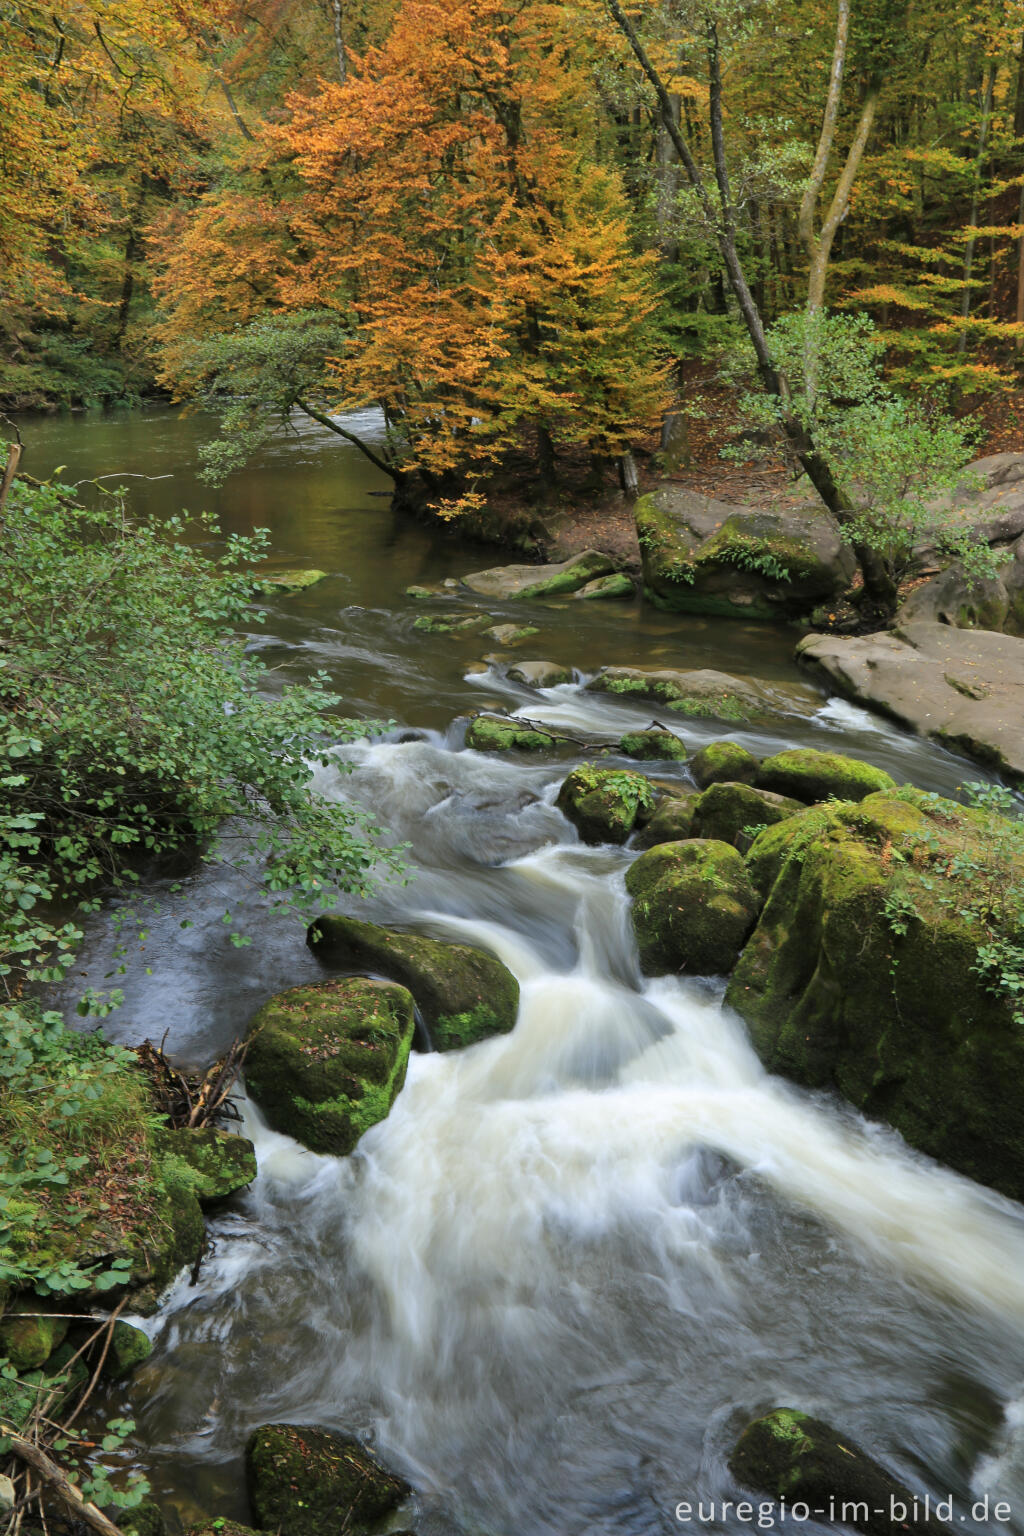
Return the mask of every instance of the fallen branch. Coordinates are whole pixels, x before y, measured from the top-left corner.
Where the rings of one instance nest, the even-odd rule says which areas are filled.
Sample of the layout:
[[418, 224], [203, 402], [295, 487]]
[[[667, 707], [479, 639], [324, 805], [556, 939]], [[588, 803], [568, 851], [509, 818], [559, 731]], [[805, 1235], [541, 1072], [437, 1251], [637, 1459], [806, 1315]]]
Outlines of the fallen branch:
[[83, 1521], [102, 1536], [122, 1536], [121, 1531], [97, 1507], [87, 1500], [57, 1465], [37, 1446], [24, 1438], [10, 1425], [0, 1422], [0, 1432], [10, 1443], [11, 1453], [33, 1470], [53, 1492], [58, 1499], [73, 1516]]

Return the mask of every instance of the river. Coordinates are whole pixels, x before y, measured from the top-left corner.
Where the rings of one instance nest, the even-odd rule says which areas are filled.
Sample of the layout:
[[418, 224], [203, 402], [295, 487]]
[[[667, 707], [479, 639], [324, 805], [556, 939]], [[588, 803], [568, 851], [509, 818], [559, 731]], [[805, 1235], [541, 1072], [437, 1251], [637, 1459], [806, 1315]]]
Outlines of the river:
[[[823, 1095], [808, 1095], [764, 1074], [714, 980], [640, 977], [630, 936], [623, 879], [629, 850], [583, 847], [552, 802], [574, 756], [511, 762], [462, 750], [461, 715], [495, 705], [603, 738], [649, 723], [652, 706], [580, 692], [579, 682], [536, 695], [507, 681], [508, 657], [474, 671], [490, 641], [417, 632], [405, 587], [501, 562], [500, 556], [391, 519], [381, 477], [352, 449], [316, 429], [279, 435], [260, 460], [213, 494], [193, 478], [204, 419], [158, 409], [124, 416], [56, 418], [24, 424], [30, 473], [64, 465], [67, 480], [130, 472], [133, 505], [160, 513], [204, 505], [230, 530], [271, 529], [274, 567], [317, 566], [331, 574], [308, 592], [267, 601], [268, 623], [250, 638], [280, 680], [326, 670], [351, 715], [395, 722], [382, 738], [353, 745], [318, 787], [369, 807], [407, 851], [411, 878], [347, 909], [492, 949], [522, 982], [522, 1011], [514, 1033], [453, 1055], [415, 1054], [397, 1105], [346, 1161], [308, 1154], [245, 1111], [261, 1164], [258, 1182], [211, 1223], [215, 1245], [194, 1286], [181, 1279], [149, 1327], [155, 1353], [107, 1408], [131, 1405], [154, 1490], [188, 1522], [202, 1511], [246, 1519], [240, 1452], [253, 1425], [283, 1419], [365, 1431], [421, 1491], [414, 1520], [420, 1536], [635, 1536], [678, 1529], [676, 1503], [734, 1497], [725, 1459], [740, 1428], [756, 1412], [781, 1404], [814, 1412], [882, 1458], [919, 1492], [954, 1496], [965, 1532], [993, 1528], [969, 1512], [986, 1493], [1014, 1507], [1008, 1530], [1024, 1532], [1024, 1225], [1019, 1208], [907, 1151], [897, 1137]], [[762, 753], [793, 743], [842, 749], [927, 788], [948, 791], [981, 771], [809, 686], [792, 666], [792, 634], [720, 620], [671, 618], [636, 605], [562, 602], [488, 605], [496, 621], [528, 619], [542, 631], [514, 654], [572, 664], [582, 679], [603, 664], [713, 666], [766, 680], [785, 715], [771, 728], [727, 732]], [[131, 1044], [149, 1035], [186, 1061], [213, 1058], [268, 995], [323, 974], [295, 924], [273, 916], [221, 871], [191, 876], [187, 903], [163, 890], [144, 945], [124, 958], [126, 1001], [108, 1031]], [[117, 940], [107, 915], [93, 923], [73, 987], [110, 986]], [[255, 943], [235, 950], [221, 920], [226, 907], [243, 915]], [[726, 732], [688, 720], [680, 731], [695, 747]], [[750, 1530], [730, 1512], [706, 1530]]]

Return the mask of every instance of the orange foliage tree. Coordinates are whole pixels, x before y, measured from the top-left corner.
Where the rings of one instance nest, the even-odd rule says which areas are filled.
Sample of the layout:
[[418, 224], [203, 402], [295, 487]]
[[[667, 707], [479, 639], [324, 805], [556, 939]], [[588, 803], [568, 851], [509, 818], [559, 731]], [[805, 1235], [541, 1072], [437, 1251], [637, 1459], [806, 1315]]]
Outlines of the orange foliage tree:
[[[619, 174], [602, 161], [601, 133], [583, 60], [587, 44], [570, 8], [535, 1], [516, 7], [497, 0], [405, 0], [385, 42], [353, 58], [345, 82], [322, 82], [313, 95], [291, 97], [288, 121], [266, 129], [248, 182], [212, 193], [187, 227], [164, 237], [160, 291], [169, 313], [163, 332], [167, 374], [180, 390], [209, 398], [233, 396], [229, 422], [245, 439], [267, 405], [301, 406], [322, 419], [375, 404], [385, 413], [387, 441], [370, 455], [406, 487], [414, 477], [443, 511], [463, 507], [477, 482], [529, 433], [543, 479], [550, 478], [560, 446], [586, 444], [598, 458], [623, 455], [667, 405], [650, 256], [635, 249]], [[248, 413], [238, 411], [239, 379], [251, 383]]]

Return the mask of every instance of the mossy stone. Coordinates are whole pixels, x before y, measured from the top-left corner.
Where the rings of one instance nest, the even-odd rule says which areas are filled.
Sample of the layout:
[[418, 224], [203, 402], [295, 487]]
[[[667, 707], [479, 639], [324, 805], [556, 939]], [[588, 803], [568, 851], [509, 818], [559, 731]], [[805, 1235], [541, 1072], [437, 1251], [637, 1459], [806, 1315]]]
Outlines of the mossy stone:
[[140, 1329], [119, 1320], [115, 1325], [112, 1333], [110, 1354], [108, 1358], [109, 1373], [116, 1377], [125, 1377], [152, 1354], [152, 1342], [148, 1335]]
[[191, 1171], [193, 1191], [200, 1202], [215, 1202], [226, 1198], [250, 1185], [258, 1172], [253, 1142], [218, 1127], [204, 1127], [196, 1129], [162, 1129], [155, 1134], [155, 1144], [161, 1153], [181, 1159]]
[[439, 1051], [456, 1049], [513, 1029], [517, 1020], [520, 986], [510, 971], [494, 956], [475, 947], [439, 941], [418, 935], [402, 933], [338, 914], [328, 914], [318, 919], [309, 929], [308, 940], [315, 954], [327, 964], [353, 971], [366, 971], [401, 984], [410, 991], [421, 1013], [432, 1044]]
[[811, 808], [759, 834], [747, 856], [748, 874], [767, 902], [730, 983], [726, 1000], [743, 1016], [764, 1065], [810, 1088], [835, 1088], [866, 1114], [889, 1121], [911, 1145], [1018, 1200], [1024, 1196], [1024, 1042], [1010, 998], [990, 989], [989, 979], [977, 970], [979, 947], [991, 941], [990, 929], [963, 904], [957, 880], [996, 886], [1024, 879], [1024, 860], [1009, 868], [989, 863], [1000, 836], [992, 817], [910, 789], [868, 796], [858, 804], [836, 803]]
[[611, 575], [601, 577], [589, 582], [574, 593], [574, 600], [622, 600], [634, 597], [636, 590], [633, 580], [622, 571]]
[[514, 720], [498, 716], [478, 715], [471, 720], [467, 729], [465, 741], [466, 747], [472, 750], [486, 752], [528, 751], [533, 752], [551, 750], [557, 743], [553, 736], [525, 726]]
[[492, 626], [483, 632], [486, 637], [493, 640], [499, 645], [508, 646], [516, 645], [527, 639], [536, 635], [541, 632], [537, 626], [525, 625], [517, 625], [508, 623]]
[[247, 1487], [252, 1511], [260, 1527], [294, 1536], [361, 1536], [409, 1497], [412, 1491], [407, 1482], [389, 1472], [361, 1442], [313, 1427], [273, 1424], [256, 1429], [247, 1443], [245, 1457]]
[[16, 1311], [6, 1314], [0, 1322], [0, 1355], [5, 1356], [17, 1371], [31, 1371], [43, 1365], [64, 1340], [69, 1324], [67, 1319], [41, 1314], [38, 1303], [29, 1302], [24, 1313]]
[[659, 801], [651, 818], [635, 836], [631, 846], [643, 850], [668, 842], [677, 842], [691, 837], [694, 811], [698, 796], [694, 793], [682, 792], [667, 796]]
[[443, 616], [420, 615], [412, 624], [415, 630], [436, 634], [448, 634], [471, 633], [493, 623], [489, 614], [480, 614], [458, 617], [453, 615]]
[[[822, 1421], [793, 1409], [779, 1408], [747, 1425], [729, 1459], [729, 1468], [742, 1486], [788, 1504], [790, 1509], [803, 1502], [813, 1511], [836, 1510], [835, 1523], [853, 1527], [869, 1536], [902, 1536], [909, 1529], [906, 1514], [915, 1507], [915, 1495], [849, 1438]], [[913, 1528], [933, 1533], [948, 1533], [949, 1527], [921, 1511], [912, 1521]], [[905, 1512], [903, 1520], [895, 1518], [901, 1505]]]
[[414, 1031], [414, 1001], [408, 990], [393, 983], [359, 978], [344, 978], [294, 988], [272, 999], [254, 1016], [247, 1033], [246, 1084], [274, 1128], [291, 1136], [313, 1151], [347, 1155], [368, 1128], [385, 1118], [403, 1084]]
[[756, 921], [760, 903], [737, 850], [721, 841], [693, 840], [659, 845], [642, 854], [626, 873], [627, 890], [633, 898], [631, 917], [643, 971], [647, 974], [687, 972], [700, 975], [725, 974], [731, 971]]
[[212, 1517], [188, 1528], [187, 1536], [264, 1536], [250, 1527], [222, 1517]]
[[654, 810], [656, 801], [655, 792], [646, 776], [627, 770], [601, 769], [591, 765], [583, 765], [571, 773], [560, 787], [556, 801], [557, 808], [575, 825], [583, 842], [594, 845], [605, 843], [623, 844], [638, 824], [642, 824]]
[[307, 589], [325, 579], [328, 573], [315, 569], [307, 570], [288, 570], [271, 574], [261, 574], [255, 579], [254, 584], [256, 590], [267, 595], [272, 595], [277, 592], [295, 592]]
[[507, 675], [510, 680], [534, 689], [546, 689], [572, 682], [573, 676], [571, 669], [560, 664], [545, 660], [525, 661], [509, 668]]
[[855, 802], [864, 799], [867, 795], [894, 788], [896, 783], [887, 772], [868, 763], [842, 755], [808, 748], [786, 750], [763, 761], [755, 779], [756, 786], [812, 805], [830, 798]]
[[659, 702], [672, 712], [695, 718], [742, 722], [754, 720], [770, 713], [767, 704], [754, 686], [734, 676], [709, 669], [686, 671], [632, 667], [605, 667], [586, 684], [586, 690]]
[[672, 732], [660, 729], [651, 729], [643, 731], [628, 733], [619, 740], [619, 749], [624, 755], [640, 760], [667, 761], [665, 760], [684, 761], [688, 755], [688, 750], [684, 742]]
[[159, 1506], [153, 1500], [145, 1500], [134, 1508], [121, 1512], [119, 1516], [119, 1526], [124, 1536], [165, 1536], [166, 1522]]
[[756, 756], [740, 744], [729, 740], [711, 742], [695, 754], [689, 766], [691, 775], [699, 788], [703, 789], [715, 783], [724, 782], [754, 784], [760, 765]]
[[726, 841], [743, 853], [747, 850], [760, 830], [795, 815], [805, 809], [801, 802], [755, 788], [745, 783], [714, 782], [700, 795], [694, 807], [692, 825], [692, 837]]

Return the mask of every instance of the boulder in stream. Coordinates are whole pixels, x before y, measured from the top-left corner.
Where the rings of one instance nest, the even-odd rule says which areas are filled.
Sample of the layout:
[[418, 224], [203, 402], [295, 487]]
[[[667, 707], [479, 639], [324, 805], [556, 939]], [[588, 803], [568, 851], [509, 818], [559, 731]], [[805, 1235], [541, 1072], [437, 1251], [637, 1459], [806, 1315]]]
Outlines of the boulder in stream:
[[827, 1516], [829, 1525], [851, 1527], [870, 1536], [904, 1536], [910, 1529], [948, 1536], [950, 1528], [932, 1515], [924, 1515], [924, 1502], [849, 1438], [822, 1421], [796, 1410], [781, 1407], [747, 1425], [729, 1458], [729, 1469], [743, 1487], [785, 1502], [789, 1510], [803, 1504], [816, 1516]]
[[779, 619], [806, 613], [838, 596], [852, 580], [856, 564], [833, 519], [820, 505], [780, 510], [731, 505], [676, 486], [666, 486], [637, 500], [634, 514], [642, 556], [645, 595], [658, 607], [680, 612], [716, 614], [747, 619]]
[[412, 1495], [408, 1482], [388, 1470], [361, 1441], [318, 1428], [285, 1424], [268, 1424], [253, 1431], [245, 1450], [246, 1481], [251, 1508], [260, 1528], [290, 1536], [362, 1536]]
[[746, 851], [759, 831], [797, 814], [805, 808], [802, 802], [742, 783], [716, 782], [703, 791], [693, 806], [691, 835], [696, 838], [712, 839], [728, 843], [742, 852]]
[[519, 1007], [519, 982], [498, 958], [479, 948], [396, 931], [338, 914], [327, 914], [310, 926], [308, 941], [319, 959], [350, 971], [366, 971], [407, 987], [420, 1011], [434, 1048], [440, 1051], [456, 1049], [514, 1029]]
[[585, 763], [573, 771], [562, 783], [555, 802], [557, 807], [576, 828], [584, 842], [593, 845], [605, 843], [623, 844], [638, 824], [642, 825], [655, 808], [656, 792], [645, 775], [622, 769], [604, 769]]
[[1019, 780], [1024, 780], [1024, 639], [982, 630], [957, 629], [941, 623], [904, 623], [898, 630], [856, 638], [817, 635], [805, 637], [796, 648], [799, 661], [846, 696], [877, 709], [912, 730]]
[[604, 667], [586, 684], [587, 690], [663, 703], [670, 711], [693, 717], [741, 721], [752, 720], [772, 713], [772, 709], [758, 688], [749, 681], [710, 669], [687, 671], [633, 667]]
[[548, 660], [521, 661], [508, 669], [507, 675], [510, 680], [531, 688], [541, 690], [573, 682], [572, 669]]
[[651, 728], [646, 730], [628, 733], [621, 738], [618, 744], [620, 752], [629, 757], [640, 760], [657, 761], [685, 761], [689, 754], [687, 746], [680, 737], [662, 728]]
[[300, 568], [273, 573], [261, 573], [254, 577], [254, 589], [265, 595], [273, 595], [277, 593], [292, 593], [307, 589], [325, 579], [328, 573], [317, 569], [300, 570]]
[[503, 646], [514, 646], [526, 639], [531, 638], [541, 632], [537, 626], [507, 623], [495, 625], [483, 631], [484, 636]]
[[482, 714], [471, 718], [466, 731], [465, 744], [468, 749], [484, 752], [526, 751], [530, 752], [549, 751], [556, 747], [559, 739], [556, 733], [544, 731], [512, 718], [504, 716]]
[[633, 580], [622, 571], [611, 575], [600, 577], [588, 583], [575, 592], [573, 600], [622, 600], [634, 597], [636, 590]]
[[390, 982], [346, 977], [291, 989], [271, 999], [254, 1017], [247, 1032], [246, 1086], [274, 1129], [289, 1135], [315, 1152], [347, 1155], [369, 1127], [385, 1118], [403, 1084], [414, 1032], [414, 1002], [407, 989]]
[[816, 804], [831, 798], [839, 800], [859, 801], [869, 794], [895, 788], [895, 782], [886, 771], [862, 760], [809, 748], [800, 748], [785, 751], [763, 760], [755, 776], [754, 782], [758, 788], [801, 801], [805, 804]]
[[660, 844], [643, 853], [626, 872], [626, 887], [633, 899], [631, 918], [645, 975], [687, 972], [698, 975], [727, 975], [736, 963], [743, 946], [756, 921], [760, 902], [738, 851], [726, 843], [712, 840], [694, 840]]
[[[188, 1528], [187, 1536], [264, 1536], [252, 1528], [222, 1517], [212, 1517]], [[122, 1516], [122, 1530], [129, 1536], [132, 1528]], [[148, 1536], [148, 1533], [139, 1532], [136, 1536]]]
[[1020, 1001], [998, 980], [1020, 951], [1018, 892], [1024, 884], [1024, 834], [1003, 817], [908, 788], [808, 809], [760, 833], [746, 857], [747, 873], [766, 903], [729, 984], [726, 998], [748, 1024], [752, 1043], [767, 1068], [809, 1088], [835, 1088], [865, 1114], [890, 1122], [912, 1146], [1016, 1199], [1024, 1198], [1024, 1032], [1019, 1025]]
[[694, 781], [701, 790], [717, 782], [746, 783], [754, 784], [760, 764], [755, 755], [738, 743], [726, 740], [709, 743], [697, 752], [689, 766]]
[[694, 813], [698, 798], [697, 792], [684, 785], [676, 785], [672, 793], [659, 800], [651, 817], [632, 839], [631, 846], [641, 851], [663, 843], [676, 842], [691, 838]]
[[477, 594], [491, 600], [531, 599], [572, 594], [596, 579], [615, 574], [617, 565], [609, 556], [593, 551], [586, 551], [560, 563], [545, 565], [509, 565], [472, 573], [462, 578], [462, 585]]

